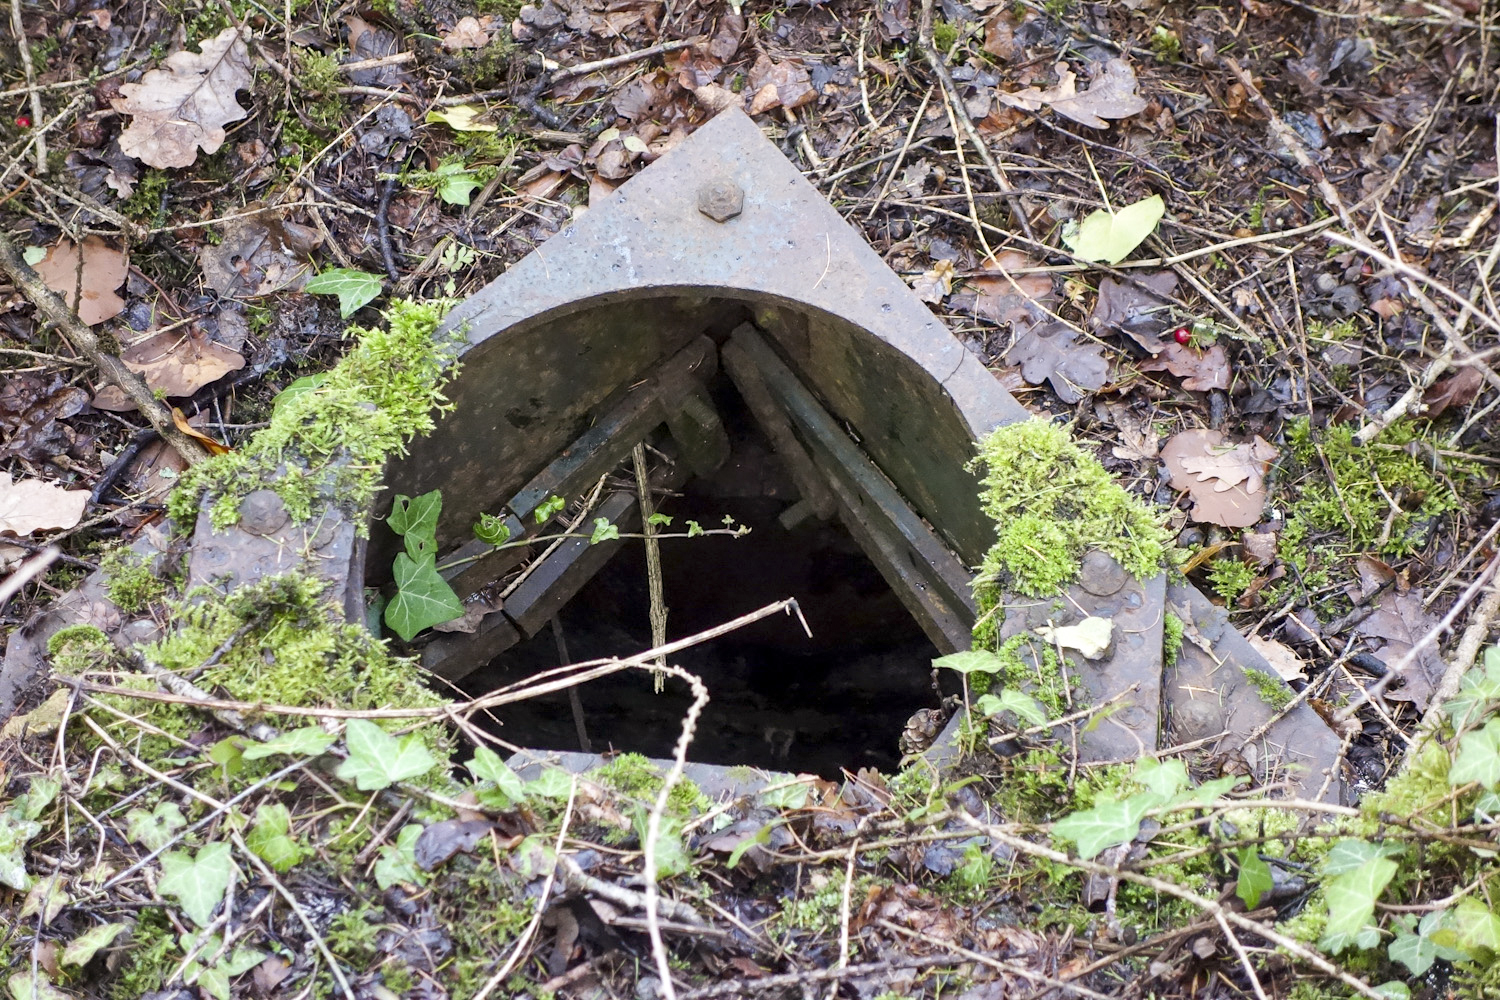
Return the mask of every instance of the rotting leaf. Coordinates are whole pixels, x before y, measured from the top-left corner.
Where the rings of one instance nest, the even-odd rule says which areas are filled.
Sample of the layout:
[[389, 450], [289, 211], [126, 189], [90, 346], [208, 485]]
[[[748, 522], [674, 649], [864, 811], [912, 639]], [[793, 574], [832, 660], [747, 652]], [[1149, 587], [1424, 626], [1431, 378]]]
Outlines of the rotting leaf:
[[1257, 635], [1250, 635], [1247, 641], [1266, 661], [1281, 678], [1288, 681], [1301, 679], [1306, 680], [1305, 663], [1291, 648], [1278, 640], [1265, 638]]
[[71, 528], [81, 520], [89, 499], [89, 490], [68, 490], [59, 484], [26, 478], [13, 482], [4, 476], [0, 481], [0, 535], [8, 534], [23, 537], [39, 531]]
[[431, 871], [459, 853], [472, 853], [480, 842], [487, 839], [495, 824], [488, 820], [470, 820], [450, 819], [429, 824], [417, 839], [414, 848], [414, 862], [422, 871]]
[[951, 291], [955, 272], [954, 261], [945, 259], [936, 262], [933, 268], [911, 279], [911, 285], [918, 298], [927, 303], [940, 304]]
[[124, 281], [128, 270], [126, 255], [97, 236], [87, 236], [80, 247], [65, 237], [51, 248], [35, 269], [46, 285], [60, 296], [86, 325], [96, 325], [114, 317], [124, 310], [126, 302], [114, 292]]
[[1113, 329], [1124, 334], [1149, 353], [1157, 355], [1170, 345], [1160, 339], [1170, 320], [1168, 297], [1174, 292], [1178, 278], [1171, 270], [1149, 274], [1134, 275], [1133, 280], [1118, 281], [1111, 277], [1102, 278], [1096, 301], [1088, 319], [1089, 327], [1099, 334]]
[[1423, 398], [1425, 409], [1424, 416], [1435, 419], [1450, 407], [1464, 407], [1472, 402], [1483, 384], [1483, 376], [1477, 366], [1464, 366], [1453, 375], [1436, 382], [1425, 391]]
[[481, 19], [471, 16], [465, 16], [460, 18], [453, 29], [441, 35], [442, 47], [450, 51], [482, 48], [490, 43], [490, 37], [486, 24], [493, 19], [487, 16]]
[[1133, 69], [1126, 60], [1116, 57], [1106, 61], [1101, 73], [1095, 77], [1086, 90], [1080, 93], [1076, 87], [1076, 76], [1063, 62], [1056, 65], [1059, 81], [1057, 86], [1044, 91], [1034, 87], [1012, 93], [1000, 93], [1002, 103], [1024, 110], [1035, 111], [1046, 105], [1065, 117], [1094, 128], [1108, 128], [1107, 119], [1122, 119], [1143, 111], [1149, 103], [1137, 93], [1137, 80]]
[[977, 317], [997, 323], [1009, 323], [1020, 334], [1022, 326], [1048, 321], [1047, 310], [1058, 301], [1051, 274], [1019, 274], [1013, 272], [1037, 268], [1040, 264], [1025, 254], [1014, 250], [1005, 250], [981, 263], [981, 273], [968, 277], [967, 284], [975, 290], [974, 313]]
[[111, 101], [114, 110], [134, 116], [119, 140], [122, 151], [150, 166], [161, 168], [189, 166], [195, 162], [200, 148], [209, 155], [219, 150], [226, 138], [224, 125], [245, 118], [249, 112], [237, 103], [237, 91], [250, 88], [253, 81], [248, 46], [240, 29], [231, 27], [201, 42], [199, 54], [182, 49], [167, 57], [161, 66], [144, 74], [139, 82], [120, 85], [120, 97]]
[[1007, 365], [1020, 365], [1022, 376], [1028, 384], [1035, 385], [1047, 381], [1062, 402], [1070, 404], [1079, 401], [1086, 392], [1092, 392], [1102, 387], [1106, 380], [1108, 365], [1099, 345], [1089, 341], [1080, 342], [1076, 333], [1060, 321], [1036, 325], [1020, 334], [1003, 359]]
[[[1423, 608], [1423, 591], [1414, 590], [1403, 593], [1387, 590], [1377, 598], [1375, 611], [1356, 626], [1356, 635], [1383, 640], [1383, 645], [1372, 653], [1388, 667], [1395, 667], [1437, 623], [1437, 619]], [[1410, 701], [1419, 712], [1425, 712], [1432, 696], [1446, 671], [1442, 658], [1433, 643], [1421, 649], [1399, 679], [1401, 683], [1386, 689], [1383, 696], [1389, 701]]]
[[[131, 344], [122, 351], [120, 356], [127, 368], [141, 375], [149, 387], [167, 397], [180, 398], [192, 396], [200, 388], [244, 367], [246, 361], [243, 355], [212, 340], [201, 331], [195, 328], [151, 334]], [[92, 402], [96, 408], [126, 412], [136, 407], [118, 386], [103, 386], [95, 395]]]
[[1190, 515], [1193, 520], [1235, 527], [1248, 527], [1260, 520], [1267, 498], [1263, 482], [1264, 471], [1279, 452], [1258, 436], [1253, 442], [1230, 446], [1224, 444], [1222, 432], [1192, 428], [1173, 436], [1162, 449], [1161, 457], [1171, 476], [1170, 484], [1174, 489], [1190, 493], [1195, 503]]
[[1167, 371], [1183, 379], [1182, 388], [1192, 391], [1205, 391], [1228, 388], [1230, 371], [1226, 350], [1222, 345], [1216, 344], [1206, 349], [1200, 350], [1173, 342], [1163, 343], [1157, 357], [1140, 363], [1138, 367], [1142, 371]]
[[1077, 650], [1085, 659], [1094, 660], [1103, 657], [1110, 647], [1113, 633], [1113, 619], [1090, 616], [1075, 624], [1063, 626], [1042, 626], [1032, 629], [1044, 639], [1064, 649]]
[[[204, 247], [200, 254], [205, 282], [223, 297], [252, 298], [299, 286], [309, 271], [309, 255], [322, 241], [322, 235], [314, 228], [284, 220], [275, 212], [260, 211], [230, 219], [224, 225], [220, 243]], [[258, 206], [253, 203], [246, 208], [253, 212]]]
[[818, 96], [807, 70], [797, 62], [789, 60], [778, 63], [762, 52], [749, 72], [746, 93], [753, 95], [749, 109], [752, 115], [779, 108], [792, 110], [815, 101]]

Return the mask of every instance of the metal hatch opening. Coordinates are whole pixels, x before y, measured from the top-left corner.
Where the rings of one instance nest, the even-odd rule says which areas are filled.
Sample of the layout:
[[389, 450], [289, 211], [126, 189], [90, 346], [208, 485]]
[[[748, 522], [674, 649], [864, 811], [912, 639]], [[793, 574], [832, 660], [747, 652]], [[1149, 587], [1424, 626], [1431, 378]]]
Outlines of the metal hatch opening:
[[[713, 409], [721, 416], [729, 451], [719, 467], [658, 495], [655, 504], [679, 528], [689, 520], [714, 528], [727, 516], [752, 530], [743, 537], [712, 536], [664, 540], [659, 547], [670, 638], [694, 634], [776, 600], [795, 597], [813, 635], [809, 638], [795, 618], [778, 615], [676, 655], [671, 662], [703, 678], [712, 698], [699, 723], [691, 754], [696, 762], [814, 773], [836, 780], [844, 768], [874, 767], [892, 772], [899, 764], [898, 737], [913, 711], [937, 705], [928, 667], [938, 651], [837, 517], [823, 519], [801, 495], [794, 478], [727, 374], [720, 373], [707, 388]], [[561, 692], [496, 709], [497, 737], [537, 750], [629, 751], [669, 758], [691, 697], [680, 682], [672, 681], [658, 694], [645, 672], [627, 671], [593, 681], [575, 690], [586, 733], [580, 733], [570, 695]], [[645, 545], [635, 538], [620, 545], [546, 626], [462, 680], [459, 686], [476, 695], [561, 664], [636, 652], [651, 647]], [[668, 434], [652, 438], [654, 466], [682, 456]], [[628, 474], [615, 476], [628, 491]]]

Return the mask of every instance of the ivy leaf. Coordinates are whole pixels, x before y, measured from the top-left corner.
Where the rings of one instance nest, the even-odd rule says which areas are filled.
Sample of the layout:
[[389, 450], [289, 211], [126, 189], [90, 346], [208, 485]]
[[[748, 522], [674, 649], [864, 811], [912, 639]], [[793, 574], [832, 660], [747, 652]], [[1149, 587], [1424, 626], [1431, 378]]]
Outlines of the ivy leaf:
[[977, 672], [993, 674], [1003, 669], [1006, 662], [996, 653], [984, 650], [970, 650], [947, 655], [933, 660], [932, 665], [937, 668], [949, 669], [961, 674]]
[[1494, 789], [1500, 782], [1500, 718], [1487, 723], [1483, 729], [1461, 736], [1459, 744], [1459, 750], [1449, 774], [1449, 783], [1455, 787], [1475, 780], [1487, 789]]
[[1228, 776], [1208, 781], [1178, 797], [1178, 803], [1192, 802], [1205, 807], [1212, 806], [1217, 800], [1243, 782], [1247, 780], [1244, 776]]
[[1397, 981], [1390, 981], [1371, 988], [1374, 992], [1390, 1000], [1410, 1000], [1411, 992], [1407, 984]]
[[1389, 958], [1406, 966], [1413, 976], [1418, 977], [1422, 976], [1430, 969], [1437, 957], [1435, 944], [1430, 940], [1418, 934], [1404, 933], [1397, 935], [1388, 947]]
[[235, 871], [229, 845], [223, 841], [205, 845], [194, 858], [185, 851], [169, 851], [161, 857], [163, 873], [158, 883], [158, 891], [177, 898], [184, 913], [200, 926], [209, 926], [214, 909], [222, 902]]
[[525, 783], [494, 751], [480, 746], [466, 766], [477, 780], [491, 782], [496, 787], [492, 790], [500, 792], [509, 804], [523, 801], [525, 797]]
[[469, 205], [473, 192], [482, 187], [484, 183], [460, 161], [441, 164], [435, 172], [437, 183], [437, 194], [444, 203], [465, 206]]
[[341, 779], [352, 782], [362, 791], [380, 790], [397, 782], [424, 774], [437, 764], [416, 733], [398, 739], [368, 720], [352, 719], [347, 723], [345, 739], [350, 756], [338, 767], [336, 773]]
[[290, 813], [286, 806], [279, 804], [261, 805], [257, 810], [254, 823], [245, 836], [245, 845], [277, 872], [286, 872], [302, 860], [308, 852], [290, 836], [291, 818]]
[[[686, 847], [682, 833], [683, 821], [678, 817], [663, 816], [659, 825], [658, 835], [654, 843], [654, 857], [658, 881], [686, 872], [691, 868], [693, 857]], [[645, 811], [639, 811], [635, 821], [636, 831], [642, 844], [646, 842], [648, 815]]]
[[660, 512], [654, 512], [648, 519], [648, 523], [654, 526], [670, 526], [674, 517]]
[[1168, 803], [1181, 791], [1189, 787], [1190, 781], [1185, 765], [1181, 760], [1175, 759], [1163, 762], [1151, 757], [1146, 757], [1137, 762], [1133, 780], [1144, 788], [1151, 798], [1155, 800], [1154, 806]]
[[24, 856], [25, 846], [42, 828], [40, 824], [20, 817], [8, 811], [0, 815], [0, 885], [5, 885], [20, 891], [27, 891], [31, 883], [25, 867]]
[[798, 781], [757, 793], [756, 800], [758, 805], [778, 810], [794, 810], [801, 809], [806, 805], [811, 789], [807, 783]]
[[704, 534], [704, 530], [698, 522], [694, 520], [687, 520], [685, 523], [687, 527], [687, 537], [690, 538], [699, 536]]
[[535, 509], [534, 516], [536, 524], [540, 525], [562, 510], [566, 505], [566, 501], [560, 496], [552, 495]]
[[473, 528], [473, 534], [480, 541], [493, 546], [500, 546], [509, 540], [511, 536], [511, 530], [503, 519], [487, 513], [482, 513], [478, 521]]
[[1473, 897], [1467, 897], [1458, 903], [1452, 912], [1450, 923], [1457, 936], [1457, 947], [1477, 959], [1491, 957], [1500, 952], [1500, 918], [1481, 902]]
[[1274, 885], [1273, 877], [1268, 863], [1260, 857], [1258, 849], [1252, 844], [1242, 851], [1239, 859], [1240, 865], [1236, 893], [1239, 898], [1244, 901], [1248, 909], [1253, 910], [1257, 907], [1262, 894], [1272, 889]]
[[392, 509], [387, 518], [387, 523], [391, 530], [402, 536], [415, 536], [419, 539], [435, 540], [442, 503], [441, 490], [435, 490], [414, 498], [399, 494], [394, 498]]
[[466, 612], [458, 596], [437, 571], [434, 555], [429, 554], [420, 561], [412, 559], [405, 551], [396, 555], [392, 569], [398, 593], [385, 608], [384, 619], [387, 625], [405, 641], [409, 641], [423, 629], [461, 617]]
[[339, 298], [341, 318], [347, 319], [356, 311], [379, 296], [383, 289], [383, 279], [377, 275], [350, 268], [333, 268], [325, 271], [309, 279], [303, 287], [304, 291], [313, 294], [335, 295]]
[[593, 531], [590, 538], [591, 545], [610, 540], [618, 540], [620, 536], [618, 528], [604, 517], [595, 518]]
[[1097, 210], [1084, 219], [1082, 223], [1065, 227], [1061, 240], [1081, 259], [1087, 261], [1104, 261], [1115, 265], [1140, 245], [1155, 229], [1165, 210], [1162, 198], [1158, 195], [1154, 195], [1112, 213], [1106, 210]]
[[279, 393], [272, 400], [273, 414], [297, 398], [315, 391], [325, 383], [328, 376], [327, 372], [300, 377], [289, 384]]
[[118, 935], [130, 927], [128, 923], [106, 923], [92, 928], [71, 941], [65, 948], [59, 964], [82, 966], [88, 963], [98, 951], [109, 946]]
[[527, 793], [558, 800], [567, 800], [572, 788], [572, 776], [561, 768], [547, 767], [542, 770], [536, 779], [526, 782], [525, 787]]
[[60, 781], [49, 776], [33, 775], [30, 779], [30, 786], [27, 794], [16, 802], [20, 807], [23, 820], [36, 820], [54, 800], [62, 787]]
[[1006, 711], [1011, 711], [1020, 719], [1035, 726], [1043, 725], [1049, 720], [1045, 707], [1033, 697], [1011, 688], [1001, 688], [997, 692], [987, 693], [976, 700], [975, 708], [986, 717], [992, 717]]
[[1402, 847], [1394, 844], [1376, 844], [1365, 840], [1353, 838], [1343, 838], [1334, 843], [1327, 854], [1321, 867], [1321, 873], [1326, 876], [1336, 876], [1359, 870], [1370, 862], [1380, 858], [1401, 855]]
[[171, 842], [177, 831], [188, 825], [180, 809], [174, 802], [161, 802], [150, 813], [143, 809], [133, 809], [126, 813], [127, 836], [153, 852], [159, 850]]
[[1377, 899], [1396, 873], [1398, 866], [1396, 862], [1387, 858], [1375, 858], [1356, 869], [1336, 876], [1325, 885], [1324, 892], [1330, 915], [1319, 947], [1336, 954], [1355, 944], [1362, 948], [1371, 947], [1363, 942], [1368, 939], [1366, 929], [1372, 919]]
[[1052, 827], [1054, 838], [1070, 839], [1077, 845], [1079, 858], [1089, 860], [1106, 848], [1130, 842], [1137, 834], [1148, 805], [1141, 797], [1134, 796], [1124, 801], [1102, 796], [1091, 809], [1074, 813], [1054, 823]]
[[72, 1000], [71, 996], [54, 986], [45, 971], [39, 968], [34, 972], [29, 968], [25, 971], [13, 973], [7, 978], [7, 988], [13, 1000]]
[[1454, 724], [1460, 728], [1478, 721], [1492, 705], [1500, 702], [1500, 646], [1493, 646], [1486, 650], [1483, 670], [1469, 670], [1463, 675], [1458, 693], [1444, 704], [1444, 710]]
[[399, 883], [424, 885], [428, 876], [417, 868], [415, 857], [415, 846], [424, 828], [419, 824], [408, 824], [398, 833], [396, 845], [382, 845], [374, 870], [374, 876], [379, 889], [384, 890]]
[[243, 756], [247, 760], [256, 760], [276, 755], [315, 757], [326, 751], [337, 739], [336, 735], [328, 732], [317, 726], [310, 726], [284, 732], [275, 738], [264, 742], [253, 742], [244, 748]]
[[47, 257], [49, 252], [47, 248], [31, 245], [29, 245], [24, 248], [22, 256], [26, 264], [33, 267]]

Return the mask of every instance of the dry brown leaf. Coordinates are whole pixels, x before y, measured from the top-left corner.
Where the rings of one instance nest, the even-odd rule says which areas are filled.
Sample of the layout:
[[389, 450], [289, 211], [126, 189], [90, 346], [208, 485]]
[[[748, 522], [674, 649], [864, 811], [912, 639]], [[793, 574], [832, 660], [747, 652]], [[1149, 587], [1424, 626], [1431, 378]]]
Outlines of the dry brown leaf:
[[1014, 14], [1010, 8], [1002, 6], [992, 13], [985, 25], [983, 50], [1003, 62], [1013, 61], [1024, 54], [1024, 49], [1015, 39], [1016, 24]]
[[[197, 331], [174, 330], [149, 336], [130, 345], [121, 352], [121, 358], [129, 369], [142, 375], [148, 385], [169, 397], [188, 397], [202, 387], [245, 365], [244, 356], [211, 340]], [[116, 386], [106, 386], [95, 395], [92, 405], [102, 409], [127, 411], [135, 407]]]
[[746, 29], [746, 21], [744, 15], [729, 13], [720, 18], [717, 29], [708, 43], [708, 51], [713, 57], [721, 62], [728, 62], [738, 51]]
[[767, 85], [774, 85], [780, 106], [792, 110], [816, 100], [818, 96], [817, 92], [812, 86], [808, 71], [795, 61], [773, 62], [768, 56], [761, 54], [749, 72], [749, 87], [754, 91], [757, 103], [761, 100], [761, 93]]
[[1169, 344], [1159, 338], [1169, 324], [1170, 317], [1168, 296], [1176, 289], [1177, 277], [1173, 272], [1164, 271], [1151, 274], [1135, 275], [1130, 283], [1107, 277], [1101, 281], [1097, 298], [1088, 318], [1089, 327], [1097, 332], [1117, 330], [1129, 337], [1145, 350], [1153, 355], [1161, 353]]
[[1214, 389], [1226, 389], [1229, 384], [1230, 368], [1224, 346], [1216, 344], [1205, 350], [1198, 350], [1191, 347], [1173, 342], [1164, 342], [1156, 358], [1143, 361], [1138, 366], [1141, 371], [1167, 371], [1183, 379], [1182, 388], [1192, 391], [1208, 391]]
[[1082, 93], [1076, 90], [1076, 75], [1063, 63], [1058, 63], [1056, 68], [1059, 79], [1057, 86], [1044, 91], [1033, 87], [1013, 93], [999, 95], [1002, 103], [1033, 112], [1047, 105], [1061, 115], [1093, 128], [1106, 128], [1108, 124], [1104, 119], [1122, 119], [1145, 110], [1148, 102], [1137, 93], [1137, 80], [1133, 70], [1126, 60], [1117, 57], [1107, 60], [1102, 71]]
[[123, 84], [112, 104], [114, 110], [135, 116], [119, 139], [122, 151], [150, 166], [161, 168], [190, 166], [196, 160], [199, 148], [210, 154], [217, 151], [226, 139], [224, 125], [245, 118], [249, 112], [237, 103], [237, 90], [251, 88], [252, 78], [248, 46], [239, 29], [231, 27], [200, 43], [201, 53], [179, 50], [168, 57], [160, 68], [148, 72], [136, 83]]
[[933, 268], [911, 279], [912, 288], [922, 301], [934, 304], [941, 303], [951, 291], [955, 272], [953, 260], [938, 260]]
[[[1372, 654], [1390, 668], [1394, 668], [1426, 634], [1438, 625], [1438, 619], [1423, 608], [1423, 591], [1411, 590], [1403, 593], [1388, 589], [1376, 599], [1376, 611], [1355, 627], [1356, 635], [1384, 640], [1384, 644]], [[1400, 686], [1386, 689], [1385, 696], [1389, 701], [1411, 701], [1419, 713], [1427, 710], [1433, 694], [1445, 673], [1445, 665], [1434, 643], [1428, 643], [1416, 656], [1400, 677]]]
[[753, 92], [746, 112], [753, 116], [780, 107], [780, 99], [778, 90], [775, 84], [768, 83]]
[[[310, 254], [322, 241], [321, 234], [314, 228], [282, 220], [275, 212], [261, 212], [229, 220], [222, 229], [222, 237], [218, 244], [204, 247], [200, 254], [206, 283], [222, 296], [238, 298], [262, 296], [287, 288], [300, 288], [310, 269]], [[251, 203], [250, 210], [259, 206]]]
[[1058, 302], [1051, 274], [1022, 274], [1012, 273], [1040, 267], [1040, 263], [1020, 251], [1006, 250], [984, 261], [981, 266], [985, 272], [968, 278], [968, 285], [975, 290], [974, 313], [977, 317], [1000, 323], [1018, 324], [1043, 322], [1048, 318], [1046, 310]]
[[1253, 635], [1248, 637], [1248, 642], [1266, 661], [1281, 678], [1288, 681], [1302, 679], [1306, 679], [1305, 664], [1299, 656], [1289, 647], [1276, 640]]
[[1258, 437], [1252, 443], [1226, 446], [1220, 431], [1193, 429], [1174, 435], [1162, 449], [1161, 457], [1170, 474], [1172, 488], [1190, 493], [1195, 503], [1190, 515], [1193, 520], [1235, 527], [1249, 527], [1260, 519], [1267, 497], [1263, 487], [1263, 474], [1269, 463], [1278, 453], [1272, 446]]
[[1113, 457], [1131, 461], [1155, 459], [1159, 455], [1160, 445], [1159, 436], [1149, 418], [1138, 417], [1127, 407], [1118, 403], [1107, 403], [1105, 408], [1119, 433], [1121, 443], [1112, 448]]
[[1047, 380], [1060, 400], [1068, 404], [1076, 403], [1084, 394], [1102, 388], [1107, 376], [1108, 364], [1098, 344], [1086, 340], [1079, 341], [1075, 332], [1061, 322], [1040, 323], [1018, 334], [1016, 341], [1003, 358], [1006, 364], [1020, 365], [1024, 379], [1031, 385], [1038, 385]]
[[1466, 366], [1461, 368], [1453, 375], [1436, 382], [1425, 391], [1423, 399], [1426, 408], [1423, 415], [1434, 419], [1450, 407], [1464, 407], [1473, 401], [1483, 384], [1483, 376], [1477, 366]]
[[211, 455], [227, 454], [232, 450], [225, 444], [205, 434], [189, 423], [187, 418], [178, 407], [173, 406], [171, 410], [174, 425], [186, 435], [200, 442]]
[[443, 48], [450, 51], [465, 49], [482, 48], [489, 44], [490, 37], [480, 19], [470, 16], [460, 18], [453, 30], [441, 36]]
[[[128, 268], [125, 255], [95, 235], [84, 238], [81, 249], [65, 238], [49, 250], [47, 255], [35, 268], [47, 286], [60, 295], [86, 325], [96, 325], [116, 316], [125, 308], [125, 301], [114, 292], [124, 281]], [[81, 276], [79, 268], [81, 256], [82, 262]]]
[[1242, 537], [1242, 546], [1247, 556], [1261, 569], [1268, 567], [1277, 559], [1277, 553], [1278, 533], [1273, 532], [1246, 532]]
[[37, 531], [71, 528], [81, 520], [90, 495], [88, 490], [69, 490], [57, 483], [25, 478], [11, 483], [7, 477], [0, 480], [0, 535], [8, 534], [23, 537]]

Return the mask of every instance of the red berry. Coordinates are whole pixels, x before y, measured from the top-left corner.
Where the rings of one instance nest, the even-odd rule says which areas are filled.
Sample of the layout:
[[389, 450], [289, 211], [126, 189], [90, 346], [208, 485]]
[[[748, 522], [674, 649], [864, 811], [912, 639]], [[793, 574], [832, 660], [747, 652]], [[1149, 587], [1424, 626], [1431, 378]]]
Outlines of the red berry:
[[30, 117], [25, 115], [20, 115], [15, 118], [15, 123], [19, 128], [26, 129], [31, 127], [32, 121]]
[[1180, 345], [1186, 346], [1190, 344], [1192, 337], [1190, 329], [1185, 326], [1176, 328], [1173, 333], [1174, 340]]

